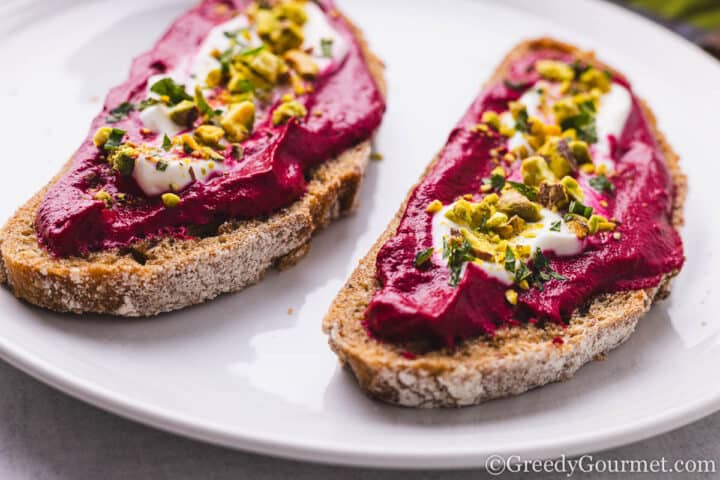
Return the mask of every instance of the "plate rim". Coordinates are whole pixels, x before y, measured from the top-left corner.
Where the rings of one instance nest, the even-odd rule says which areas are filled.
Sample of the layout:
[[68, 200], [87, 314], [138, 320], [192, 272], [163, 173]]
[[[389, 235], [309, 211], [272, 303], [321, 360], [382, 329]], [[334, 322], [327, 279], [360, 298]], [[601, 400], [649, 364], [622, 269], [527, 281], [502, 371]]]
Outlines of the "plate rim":
[[[308, 442], [304, 439], [282, 438], [272, 434], [265, 435], [260, 432], [227, 432], [188, 416], [171, 412], [161, 407], [136, 400], [126, 394], [117, 394], [51, 364], [20, 345], [4, 338], [0, 335], [0, 358], [39, 381], [88, 404], [136, 422], [168, 432], [212, 444], [271, 456], [336, 465], [412, 469], [434, 468], [445, 469], [483, 467], [486, 458], [492, 455], [518, 455], [524, 459], [554, 457], [561, 452], [569, 456], [613, 448], [649, 438], [691, 423], [720, 409], [720, 391], [696, 399], [690, 404], [679, 405], [654, 416], [630, 423], [567, 437], [537, 446], [531, 441], [513, 446], [511, 451], [483, 451], [479, 448], [465, 447], [437, 448], [431, 455], [405, 446], [396, 446], [391, 450], [379, 446], [360, 450], [340, 447], [321, 441]], [[692, 51], [715, 63], [715, 59], [702, 49], [650, 20], [610, 2], [587, 0], [574, 2], [574, 8], [581, 9], [587, 6], [604, 9], [612, 15], [630, 17], [663, 38], [688, 52]], [[526, 0], [504, 3], [511, 8], [531, 3]]]

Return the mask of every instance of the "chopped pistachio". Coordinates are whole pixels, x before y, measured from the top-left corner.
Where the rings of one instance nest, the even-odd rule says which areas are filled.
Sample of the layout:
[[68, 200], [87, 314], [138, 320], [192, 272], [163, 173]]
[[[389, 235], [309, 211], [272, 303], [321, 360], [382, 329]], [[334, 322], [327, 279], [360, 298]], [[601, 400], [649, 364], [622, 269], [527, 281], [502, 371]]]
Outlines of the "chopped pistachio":
[[588, 222], [589, 233], [592, 234], [603, 231], [612, 231], [616, 226], [614, 223], [609, 221], [604, 217], [600, 215], [592, 215]]
[[595, 68], [590, 68], [580, 75], [579, 79], [580, 83], [584, 84], [589, 88], [596, 88], [605, 93], [609, 92], [612, 84], [612, 80], [609, 75]]
[[254, 122], [255, 111], [255, 107], [253, 103], [249, 101], [243, 101], [230, 106], [225, 114], [221, 119], [220, 124], [224, 130], [229, 140], [233, 142], [239, 142], [244, 140], [252, 130]]
[[560, 178], [571, 173], [576, 166], [574, 157], [571, 152], [566, 140], [559, 137], [550, 137], [537, 152], [540, 155], [545, 158], [551, 171], [552, 171], [556, 178]]
[[195, 105], [195, 103], [189, 100], [182, 100], [182, 101], [170, 109], [169, 113], [168, 113], [171, 120], [178, 125], [186, 127], [190, 127], [197, 118], [198, 116], [198, 111]]
[[581, 201], [584, 199], [584, 195], [577, 181], [573, 178], [569, 176], [565, 176], [560, 180], [560, 184], [564, 186], [569, 196], [576, 200]]
[[205, 82], [208, 87], [213, 88], [217, 87], [221, 84], [222, 80], [222, 69], [214, 69], [207, 73], [206, 77]]
[[287, 66], [280, 57], [265, 49], [263, 49], [253, 55], [250, 55], [248, 59], [244, 59], [244, 63], [256, 74], [265, 80], [272, 84], [278, 83], [279, 77], [287, 73]]
[[518, 295], [516, 291], [512, 289], [509, 289], [505, 291], [505, 297], [508, 303], [512, 305], [517, 305], [518, 299]]
[[578, 164], [584, 164], [592, 162], [592, 160], [588, 146], [586, 142], [578, 140], [569, 142], [570, 151], [571, 151]]
[[526, 221], [531, 222], [539, 221], [542, 218], [540, 205], [531, 201], [515, 189], [509, 189], [504, 191], [497, 204], [497, 209], [509, 216], [516, 215]]
[[111, 133], [113, 129], [110, 127], [104, 126], [106, 127], [100, 127], [96, 132], [93, 138], [93, 141], [96, 147], [100, 148], [103, 147], [110, 137]]
[[426, 208], [426, 212], [429, 213], [433, 214], [438, 212], [439, 211], [443, 208], [443, 203], [438, 200], [433, 200]]
[[313, 61], [310, 55], [299, 49], [288, 50], [284, 55], [284, 58], [295, 72], [305, 79], [314, 79], [318, 74], [320, 69], [317, 63]]
[[496, 130], [500, 130], [500, 117], [496, 112], [492, 111], [487, 111], [483, 113], [481, 121]]
[[579, 168], [583, 172], [589, 174], [591, 174], [595, 172], [595, 165], [591, 163], [584, 163], [586, 164], [581, 164]]
[[285, 123], [292, 118], [303, 118], [308, 114], [305, 106], [296, 100], [290, 100], [288, 101], [284, 101], [273, 111], [272, 120], [273, 125], [277, 126]]
[[553, 60], [540, 60], [535, 63], [535, 68], [538, 73], [545, 78], [550, 80], [563, 81], [573, 80], [574, 76], [574, 72], [571, 66], [564, 62]]
[[550, 183], [544, 182], [539, 185], [537, 199], [540, 204], [550, 209], [561, 208], [565, 207], [568, 204], [569, 200], [567, 193], [566, 187], [560, 183]]
[[181, 199], [177, 194], [173, 193], [165, 193], [161, 195], [161, 199], [165, 207], [170, 208], [174, 208], [178, 206], [181, 200]]
[[552, 182], [556, 179], [553, 173], [549, 168], [543, 156], [535, 155], [524, 159], [521, 165], [521, 173], [523, 177], [523, 182], [528, 185], [532, 186], [536, 186], [543, 182]]
[[94, 194], [93, 198], [96, 200], [100, 200], [104, 202], [108, 205], [113, 201], [112, 196], [107, 192], [101, 189]]
[[202, 125], [195, 130], [194, 135], [197, 141], [207, 146], [217, 147], [225, 134], [224, 130], [222, 128], [212, 125]]

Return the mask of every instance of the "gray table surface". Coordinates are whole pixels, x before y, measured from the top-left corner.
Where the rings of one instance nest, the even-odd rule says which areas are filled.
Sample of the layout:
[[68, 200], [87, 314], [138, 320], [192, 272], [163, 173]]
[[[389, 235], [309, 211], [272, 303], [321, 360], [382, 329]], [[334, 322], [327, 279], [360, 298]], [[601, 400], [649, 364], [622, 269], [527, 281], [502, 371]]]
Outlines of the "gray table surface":
[[[327, 466], [284, 460], [215, 447], [155, 430], [110, 414], [58, 392], [0, 361], [0, 479], [82, 480], [87, 479], [179, 480], [190, 479], [268, 479], [321, 480], [330, 478], [396, 480], [427, 478], [432, 479], [474, 479], [495, 478], [480, 470], [443, 472], [419, 471], [385, 471]], [[720, 466], [720, 412], [676, 431], [628, 446], [597, 454], [594, 458], [613, 459], [652, 459], [664, 456], [669, 459], [715, 459]], [[710, 478], [712, 475], [688, 474], [683, 476], [669, 475], [660, 478]], [[614, 478], [659, 478], [652, 474], [625, 475]], [[560, 474], [542, 474], [532, 478], [565, 478]], [[602, 478], [594, 474], [576, 475], [572, 478]], [[521, 478], [520, 474], [507, 477]]]

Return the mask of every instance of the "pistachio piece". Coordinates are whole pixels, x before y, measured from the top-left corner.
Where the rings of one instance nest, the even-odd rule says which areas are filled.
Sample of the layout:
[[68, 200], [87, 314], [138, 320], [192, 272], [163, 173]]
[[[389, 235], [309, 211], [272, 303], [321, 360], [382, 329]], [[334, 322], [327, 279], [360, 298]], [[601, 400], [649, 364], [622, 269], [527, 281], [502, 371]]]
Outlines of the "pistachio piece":
[[198, 117], [198, 111], [194, 103], [189, 100], [184, 100], [179, 103], [170, 109], [169, 116], [172, 121], [178, 125], [186, 127], [190, 127]]
[[522, 161], [521, 168], [521, 173], [523, 177], [523, 182], [528, 185], [532, 186], [536, 186], [543, 182], [555, 182], [555, 177], [553, 173], [549, 168], [544, 158], [538, 155], [533, 155]]
[[571, 141], [568, 145], [573, 156], [578, 164], [583, 164], [592, 162], [592, 160], [589, 149], [588, 145], [586, 142], [579, 140]]
[[100, 127], [94, 135], [93, 140], [95, 146], [99, 148], [103, 147], [110, 137], [112, 131], [112, 127]]
[[497, 209], [509, 216], [516, 215], [526, 221], [531, 222], [538, 221], [542, 218], [540, 205], [531, 201], [515, 189], [507, 189], [502, 194], [497, 205]]
[[481, 121], [494, 129], [499, 131], [501, 126], [500, 117], [496, 112], [492, 111], [487, 111], [483, 113]]
[[263, 49], [247, 58], [242, 60], [255, 74], [272, 84], [277, 83], [278, 79], [287, 72], [287, 66], [281, 58], [266, 49]]
[[170, 208], [174, 208], [178, 206], [181, 200], [181, 199], [177, 194], [173, 193], [165, 193], [161, 195], [161, 199], [165, 207]]
[[195, 139], [201, 144], [212, 147], [218, 147], [220, 142], [225, 134], [224, 130], [222, 128], [212, 125], [202, 125], [197, 128], [194, 133]]
[[539, 203], [549, 209], [562, 208], [568, 204], [569, 200], [565, 186], [559, 183], [552, 183], [544, 182], [539, 185], [537, 199]]
[[605, 93], [609, 92], [612, 84], [611, 76], [607, 73], [594, 68], [590, 68], [582, 73], [579, 78], [579, 82], [591, 89], [596, 88]]
[[556, 178], [560, 178], [571, 173], [577, 166], [574, 158], [566, 140], [559, 137], [552, 137], [547, 140], [537, 152], [540, 155], [545, 158], [551, 171], [552, 171]]
[[614, 230], [616, 226], [615, 223], [609, 221], [604, 217], [600, 215], [592, 215], [588, 221], [588, 228], [590, 234], [594, 234], [600, 231], [610, 231]]
[[303, 2], [291, 0], [278, 4], [275, 8], [277, 18], [282, 19], [287, 19], [300, 26], [304, 25], [308, 19]]
[[244, 140], [252, 130], [254, 122], [255, 108], [253, 103], [249, 101], [244, 101], [231, 105], [225, 115], [221, 118], [220, 123], [230, 141], [235, 142], [239, 142]]
[[577, 238], [582, 239], [586, 238], [589, 233], [589, 229], [587, 221], [584, 217], [577, 215], [570, 214], [565, 217], [565, 224], [568, 229], [569, 230], [576, 235]]
[[536, 71], [543, 77], [550, 80], [561, 81], [569, 81], [574, 79], [574, 72], [571, 66], [564, 62], [553, 60], [540, 60], [536, 62], [535, 67]]
[[273, 111], [272, 120], [273, 125], [277, 126], [285, 123], [292, 118], [303, 118], [308, 114], [305, 106], [296, 100], [290, 100], [288, 101], [284, 101]]
[[317, 63], [315, 63], [309, 55], [303, 51], [298, 49], [288, 50], [284, 55], [284, 58], [293, 70], [302, 77], [308, 79], [313, 79], [319, 74], [319, 67]]
[[108, 158], [108, 160], [113, 169], [117, 171], [124, 176], [128, 176], [132, 174], [135, 164], [135, 160], [139, 155], [139, 151], [131, 146], [123, 145], [113, 152]]
[[560, 184], [565, 188], [568, 195], [573, 199], [580, 201], [584, 200], [584, 195], [577, 181], [573, 178], [569, 176], [565, 176], [560, 180]]

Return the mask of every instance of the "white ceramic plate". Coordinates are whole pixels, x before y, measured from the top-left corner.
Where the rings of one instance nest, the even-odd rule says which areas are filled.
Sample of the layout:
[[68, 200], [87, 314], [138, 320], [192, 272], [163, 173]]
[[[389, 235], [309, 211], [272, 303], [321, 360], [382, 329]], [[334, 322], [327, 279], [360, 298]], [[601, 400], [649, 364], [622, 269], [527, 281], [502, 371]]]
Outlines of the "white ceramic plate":
[[[59, 389], [111, 411], [177, 433], [241, 449], [323, 462], [402, 467], [443, 467], [478, 466], [493, 453], [543, 457], [608, 448], [678, 427], [720, 408], [719, 364], [720, 298], [716, 287], [720, 262], [713, 244], [720, 235], [718, 212], [717, 114], [720, 109], [720, 67], [710, 57], [660, 28], [608, 4], [584, 1], [438, 2], [430, 0], [340, 2], [342, 7], [363, 27], [371, 43], [386, 62], [390, 93], [388, 112], [377, 143], [386, 160], [371, 165], [363, 189], [359, 213], [330, 227], [314, 240], [311, 254], [297, 267], [281, 274], [271, 273], [261, 284], [201, 306], [143, 321], [58, 315], [19, 303], [6, 289], [0, 290], [0, 353], [9, 362]], [[656, 306], [628, 342], [603, 361], [584, 367], [574, 379], [520, 396], [462, 410], [416, 411], [382, 405], [365, 397], [328, 349], [319, 325], [326, 308], [356, 263], [384, 227], [405, 194], [504, 53], [523, 37], [549, 34], [599, 51], [602, 57], [628, 74], [642, 96], [650, 99], [663, 129], [680, 154], [691, 184], [684, 235], [688, 260], [670, 299]], [[0, 8], [0, 132], [3, 168], [0, 177], [0, 218], [4, 219], [42, 185], [46, 183], [82, 139], [108, 88], [124, 80], [131, 58], [151, 45], [173, 18], [193, 1], [6, 0]]]

